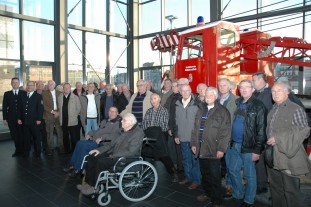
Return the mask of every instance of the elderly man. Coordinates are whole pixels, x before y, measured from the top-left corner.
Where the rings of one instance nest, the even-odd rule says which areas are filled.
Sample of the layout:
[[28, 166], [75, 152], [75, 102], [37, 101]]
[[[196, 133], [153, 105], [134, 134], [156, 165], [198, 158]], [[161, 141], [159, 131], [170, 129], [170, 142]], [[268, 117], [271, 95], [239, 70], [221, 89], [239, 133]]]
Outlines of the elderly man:
[[109, 114], [108, 115], [109, 108], [112, 106], [116, 106], [118, 109], [118, 97], [117, 95], [113, 93], [113, 85], [111, 84], [107, 84], [105, 88], [106, 92], [105, 93], [101, 95], [100, 104], [100, 106], [101, 120], [106, 119], [107, 119]]
[[35, 87], [35, 83], [32, 81], [27, 82], [27, 93], [20, 97], [19, 102], [19, 113], [18, 124], [23, 124], [23, 128], [24, 136], [23, 140], [24, 148], [24, 152], [23, 157], [28, 157], [31, 149], [31, 137], [33, 138], [34, 148], [34, 154], [38, 159], [41, 155], [41, 145], [40, 126], [43, 115], [42, 96], [34, 91]]
[[78, 116], [80, 112], [81, 108], [81, 105], [78, 97], [71, 93], [71, 86], [69, 83], [65, 83], [63, 87], [64, 89], [64, 93], [59, 95], [58, 97], [59, 115], [60, 125], [62, 126], [63, 134], [63, 140], [64, 150], [66, 154], [67, 154], [73, 151], [75, 147], [77, 140], [80, 140], [80, 133], [78, 125]]
[[152, 106], [150, 102], [150, 98], [152, 94], [153, 93], [148, 90], [147, 91], [146, 81], [142, 80], [138, 80], [137, 82], [137, 86], [138, 92], [132, 95], [131, 99], [130, 99], [129, 103], [126, 107], [121, 113], [121, 117], [122, 116], [127, 113], [133, 113], [135, 116], [139, 124], [141, 124], [147, 110], [152, 107]]
[[103, 146], [97, 149], [92, 150], [88, 153], [90, 154], [86, 168], [86, 176], [85, 178], [86, 184], [81, 185], [77, 185], [77, 187], [81, 192], [82, 194], [87, 195], [94, 193], [94, 187], [99, 174], [101, 171], [110, 169], [120, 157], [131, 157], [140, 156], [140, 150], [142, 143], [144, 135], [143, 131], [137, 124], [137, 120], [133, 114], [128, 113], [123, 116], [122, 122], [122, 126], [123, 130], [122, 134]]
[[105, 80], [101, 80], [99, 86], [98, 93], [102, 95], [106, 92], [106, 81]]
[[305, 152], [302, 144], [305, 138], [309, 136], [310, 132], [310, 128], [307, 121], [306, 114], [303, 108], [294, 103], [289, 100], [288, 95], [290, 91], [290, 87], [286, 83], [276, 82], [272, 88], [272, 97], [275, 103], [268, 115], [267, 134], [268, 139], [267, 144], [273, 146], [273, 168], [267, 167], [269, 177], [272, 200], [272, 206], [279, 206], [296, 207], [301, 206], [300, 199], [300, 181], [299, 177], [304, 176], [309, 173], [311, 169], [311, 165]]
[[[241, 96], [236, 102], [237, 104], [237, 108], [232, 126], [232, 141], [228, 150], [227, 149], [226, 157], [228, 172], [232, 183], [233, 191], [232, 198], [239, 199], [243, 199], [243, 202], [241, 206], [247, 207], [248, 206], [253, 206], [256, 194], [256, 190], [257, 186], [256, 177], [255, 162], [258, 161], [266, 140], [266, 109], [263, 103], [255, 98], [253, 94], [254, 88], [252, 81], [246, 79], [241, 81], [239, 84], [239, 88]], [[246, 181], [245, 190], [243, 188], [241, 174], [243, 168], [243, 174]]]
[[205, 102], [205, 92], [207, 88], [207, 85], [204, 83], [199, 83], [197, 86], [196, 90], [197, 94], [197, 97], [196, 98], [198, 102]]
[[24, 152], [23, 143], [23, 133], [22, 126], [17, 123], [18, 115], [19, 101], [18, 101], [20, 97], [25, 95], [26, 93], [25, 91], [19, 90], [20, 81], [17, 77], [13, 77], [11, 81], [12, 90], [7, 91], [4, 93], [2, 105], [3, 110], [2, 115], [3, 113], [3, 123], [4, 125], [8, 125], [10, 132], [11, 137], [14, 141], [15, 147], [15, 151], [12, 155], [12, 157], [21, 156], [22, 156]]
[[57, 102], [57, 98], [61, 93], [56, 90], [55, 89], [55, 83], [53, 80], [49, 80], [47, 84], [48, 89], [43, 92], [42, 95], [43, 102], [44, 108], [43, 118], [44, 118], [46, 124], [47, 140], [47, 147], [46, 151], [47, 155], [51, 156], [53, 154], [54, 150], [54, 127], [55, 127], [57, 134], [57, 138], [58, 142], [57, 143], [60, 150], [60, 152], [64, 153], [63, 140], [63, 134], [62, 130], [60, 126], [59, 115], [59, 106]]
[[175, 168], [172, 159], [169, 157], [167, 141], [167, 135], [169, 116], [168, 111], [160, 103], [161, 99], [158, 94], [155, 93], [151, 95], [151, 100], [152, 108], [148, 109], [142, 123], [142, 126], [147, 137], [157, 139], [157, 140], [153, 149], [153, 157], [159, 159], [164, 165], [167, 171], [172, 178], [173, 183], [178, 181], [176, 169]]
[[81, 104], [80, 119], [86, 135], [89, 131], [93, 130], [97, 130], [100, 122], [100, 103], [101, 95], [96, 92], [95, 91], [95, 87], [94, 83], [89, 83], [88, 86], [88, 91], [82, 94], [79, 98]]
[[210, 194], [213, 207], [220, 206], [223, 200], [223, 192], [221, 182], [221, 160], [224, 156], [231, 136], [231, 131], [230, 114], [228, 110], [217, 102], [218, 92], [216, 88], [212, 87], [207, 87], [205, 94], [205, 103], [199, 104], [199, 109], [196, 115], [194, 130], [192, 131], [191, 144], [192, 152], [199, 158], [202, 177], [202, 186], [206, 194], [197, 197], [198, 200], [206, 199]]
[[87, 134], [85, 138], [87, 140], [82, 140], [78, 141], [70, 161], [70, 167], [66, 168], [63, 169], [64, 172], [68, 173], [68, 176], [73, 177], [75, 177], [80, 174], [81, 167], [84, 156], [88, 154], [90, 150], [94, 149], [101, 146], [101, 142], [111, 141], [111, 140], [120, 135], [121, 131], [121, 119], [118, 115], [118, 110], [116, 107], [112, 106], [109, 111], [109, 119], [106, 119], [101, 122], [100, 127], [99, 129], [95, 131], [91, 131]]
[[[219, 92], [218, 101], [219, 103], [227, 108], [230, 114], [231, 120], [231, 124], [233, 123], [234, 113], [235, 112], [237, 107], [235, 102], [238, 97], [234, 95], [231, 91], [231, 82], [228, 78], [223, 78], [218, 80], [218, 86]], [[225, 199], [229, 199], [232, 198], [232, 187], [230, 177], [227, 172], [226, 161], [224, 157], [221, 161], [222, 161], [222, 176], [225, 177], [227, 173], [226, 184], [226, 190]]]
[[161, 105], [164, 106], [169, 96], [173, 93], [172, 90], [172, 81], [171, 79], [167, 79], [164, 81], [163, 90], [161, 96]]
[[85, 92], [85, 91], [81, 82], [76, 82], [76, 87], [73, 91], [74, 94], [79, 97], [80, 96]]
[[188, 189], [192, 190], [197, 188], [201, 182], [201, 175], [200, 170], [199, 161], [194, 155], [191, 150], [190, 142], [191, 140], [191, 134], [194, 126], [195, 118], [198, 108], [198, 104], [195, 100], [194, 96], [191, 92], [191, 87], [188, 85], [182, 85], [180, 89], [181, 95], [182, 97], [176, 101], [175, 116], [176, 127], [174, 128], [174, 132], [173, 134], [175, 138], [175, 143], [181, 146], [182, 158], [183, 167], [184, 171], [185, 179], [178, 183], [182, 185], [186, 184], [190, 182], [191, 184]]
[[125, 109], [129, 102], [133, 93], [129, 88], [128, 84], [124, 84], [126, 83], [122, 84], [122, 92], [118, 97], [118, 106], [119, 112], [121, 112]]

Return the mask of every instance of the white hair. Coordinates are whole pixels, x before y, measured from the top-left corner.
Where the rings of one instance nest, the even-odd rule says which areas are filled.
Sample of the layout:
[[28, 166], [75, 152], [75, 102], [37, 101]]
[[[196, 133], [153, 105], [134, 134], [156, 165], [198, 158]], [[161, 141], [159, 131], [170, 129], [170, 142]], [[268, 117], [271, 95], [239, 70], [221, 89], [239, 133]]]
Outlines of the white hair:
[[207, 87], [206, 92], [208, 91], [213, 92], [217, 97], [218, 95], [218, 90], [214, 87]]
[[129, 118], [130, 121], [132, 125], [135, 125], [137, 122], [137, 120], [135, 116], [131, 113], [128, 113], [124, 115], [123, 118]]

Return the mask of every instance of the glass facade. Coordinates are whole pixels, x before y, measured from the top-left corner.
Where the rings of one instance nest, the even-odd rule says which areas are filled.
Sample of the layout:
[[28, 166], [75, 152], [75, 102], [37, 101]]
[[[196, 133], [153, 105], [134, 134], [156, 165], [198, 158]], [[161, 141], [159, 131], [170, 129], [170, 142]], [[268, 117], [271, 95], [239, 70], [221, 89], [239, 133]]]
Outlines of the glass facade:
[[[77, 81], [88, 82], [98, 82], [106, 78], [110, 83], [132, 82], [132, 87], [139, 78], [151, 78], [160, 91], [160, 82], [163, 72], [172, 68], [176, 58], [168, 52], [151, 51], [150, 41], [158, 33], [168, 33], [172, 28], [180, 31], [195, 26], [198, 16], [203, 16], [205, 24], [211, 21], [210, 5], [217, 0], [141, 0], [130, 6], [128, 0], [109, 1], [105, 0], [90, 0], [86, 1], [70, 0], [65, 1], [45, 0], [0, 0], [0, 11], [5, 11], [0, 14], [0, 59], [1, 65], [0, 82], [8, 83], [13, 76], [19, 76], [23, 84], [29, 80], [42, 80], [63, 75], [62, 70], [67, 70], [64, 80], [73, 84]], [[302, 12], [289, 12], [280, 16], [275, 16], [260, 18], [260, 15], [269, 12], [273, 13], [283, 9], [294, 9], [306, 5], [310, 5], [310, 1], [304, 0], [281, 1], [277, 0], [266, 1], [262, 0], [247, 1], [243, 0], [218, 0], [222, 4], [221, 11], [221, 18], [228, 21], [232, 18], [238, 18], [241, 31], [245, 30], [258, 29], [269, 33], [273, 36], [283, 36], [304, 38], [311, 43], [311, 11]], [[54, 16], [60, 8], [68, 8], [59, 18]], [[231, 44], [226, 36], [231, 35], [224, 31], [224, 44]], [[65, 69], [59, 69], [60, 62], [64, 56]], [[67, 29], [59, 25], [68, 25]], [[19, 14], [18, 18], [13, 14]], [[134, 8], [132, 12], [129, 8]]]

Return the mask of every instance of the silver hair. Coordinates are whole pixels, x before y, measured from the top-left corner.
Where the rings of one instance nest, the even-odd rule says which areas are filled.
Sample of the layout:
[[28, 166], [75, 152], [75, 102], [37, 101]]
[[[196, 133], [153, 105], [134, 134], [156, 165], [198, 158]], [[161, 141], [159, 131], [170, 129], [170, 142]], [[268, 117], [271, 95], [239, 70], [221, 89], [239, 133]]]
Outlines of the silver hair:
[[226, 81], [228, 84], [229, 87], [231, 85], [231, 81], [227, 78], [222, 78], [218, 80], [218, 84], [222, 81]]
[[181, 78], [178, 80], [178, 84], [180, 84], [180, 82], [183, 82], [183, 84], [188, 85], [189, 84], [189, 80], [186, 78]]
[[199, 87], [201, 86], [205, 86], [203, 87], [207, 88], [207, 85], [204, 83], [200, 83], [198, 84], [196, 90], [198, 94], [199, 92]]
[[241, 87], [241, 84], [245, 82], [250, 84], [252, 89], [253, 88], [254, 88], [253, 82], [252, 81], [248, 79], [245, 79], [241, 81], [240, 80], [239, 87]]
[[279, 84], [283, 85], [284, 89], [288, 91], [289, 92], [291, 92], [291, 87], [287, 81], [286, 82], [284, 81], [277, 81], [273, 84], [276, 85], [274, 84]]
[[218, 96], [218, 92], [217, 88], [213, 87], [207, 87], [206, 92], [208, 91], [212, 92], [217, 96]]
[[56, 84], [54, 80], [49, 80], [48, 82], [52, 81], [51, 82], [53, 83], [55, 89]]
[[141, 82], [145, 85], [146, 85], [146, 81], [142, 79], [140, 79], [136, 82], [139, 83], [137, 82]]
[[128, 113], [124, 115], [123, 118], [129, 118], [132, 125], [135, 125], [137, 122], [137, 120], [135, 116], [131, 113]]

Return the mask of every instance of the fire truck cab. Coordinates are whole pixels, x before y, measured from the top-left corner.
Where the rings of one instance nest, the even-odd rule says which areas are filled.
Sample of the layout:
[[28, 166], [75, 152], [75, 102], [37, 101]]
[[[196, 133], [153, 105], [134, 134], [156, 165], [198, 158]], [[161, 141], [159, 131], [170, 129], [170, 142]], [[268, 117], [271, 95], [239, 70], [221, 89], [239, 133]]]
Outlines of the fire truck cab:
[[[240, 28], [238, 24], [224, 21], [220, 21], [189, 29], [179, 33], [179, 41], [176, 59], [176, 63], [174, 69], [174, 75], [176, 79], [184, 77], [189, 79], [193, 91], [199, 83], [205, 83], [210, 86], [217, 86], [218, 79], [222, 78], [226, 78], [237, 83], [244, 78], [249, 78], [254, 72], [263, 71], [264, 64], [260, 63], [260, 65], [257, 60], [241, 60], [241, 52], [249, 53], [252, 51], [241, 51], [240, 44]], [[260, 32], [258, 36], [255, 32], [250, 35], [242, 34], [248, 38], [267, 38], [268, 34]], [[273, 80], [273, 74], [272, 72], [267, 74], [272, 77], [268, 79]], [[269, 70], [273, 71], [271, 64]]]

